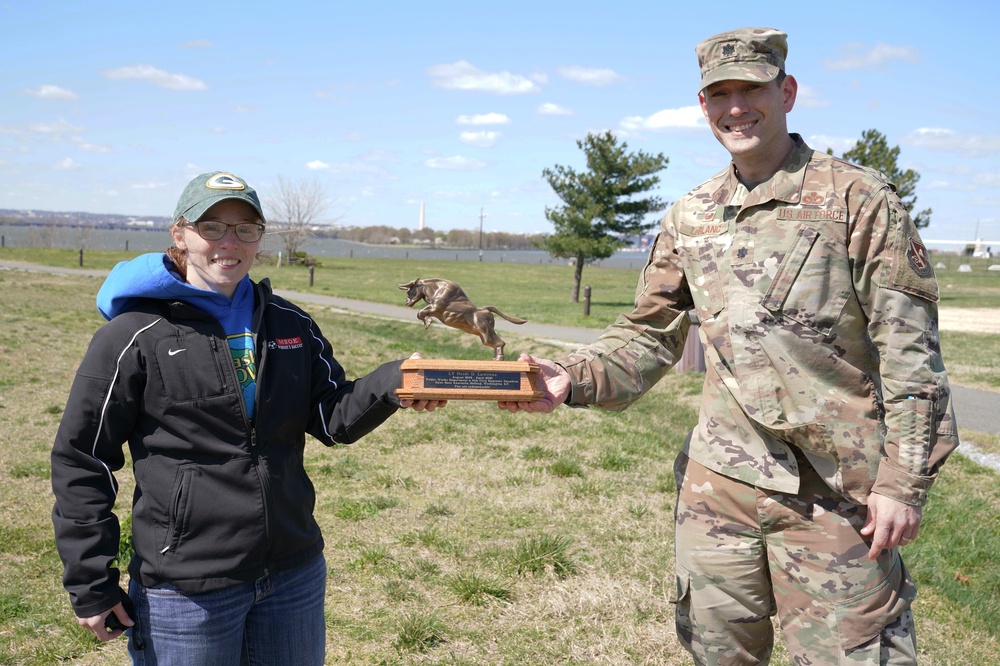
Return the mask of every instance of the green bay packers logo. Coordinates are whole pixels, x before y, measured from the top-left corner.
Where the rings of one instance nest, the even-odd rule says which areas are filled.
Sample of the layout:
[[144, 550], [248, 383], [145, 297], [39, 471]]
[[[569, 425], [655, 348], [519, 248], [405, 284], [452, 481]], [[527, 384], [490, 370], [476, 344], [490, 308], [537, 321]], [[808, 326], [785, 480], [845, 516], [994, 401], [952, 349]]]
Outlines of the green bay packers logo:
[[207, 181], [205, 186], [210, 189], [231, 190], [243, 190], [246, 186], [240, 179], [229, 173], [219, 173], [214, 175]]

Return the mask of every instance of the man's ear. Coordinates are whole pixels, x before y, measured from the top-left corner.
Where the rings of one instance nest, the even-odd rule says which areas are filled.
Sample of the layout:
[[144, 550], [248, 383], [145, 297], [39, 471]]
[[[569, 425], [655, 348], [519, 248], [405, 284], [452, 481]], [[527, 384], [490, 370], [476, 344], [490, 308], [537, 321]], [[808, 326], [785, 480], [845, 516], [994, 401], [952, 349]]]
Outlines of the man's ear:
[[790, 75], [787, 75], [782, 82], [783, 106], [784, 113], [790, 112], [794, 106], [797, 95], [797, 82], [794, 77]]

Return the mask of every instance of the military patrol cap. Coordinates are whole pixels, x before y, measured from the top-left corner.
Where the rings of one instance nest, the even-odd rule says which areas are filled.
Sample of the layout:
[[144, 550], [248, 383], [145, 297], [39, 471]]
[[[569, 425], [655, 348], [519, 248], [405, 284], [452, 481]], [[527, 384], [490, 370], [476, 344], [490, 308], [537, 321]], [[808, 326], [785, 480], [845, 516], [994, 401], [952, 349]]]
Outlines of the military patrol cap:
[[198, 221], [212, 205], [227, 199], [239, 199], [251, 205], [260, 216], [261, 222], [265, 220], [257, 193], [245, 181], [231, 173], [216, 171], [198, 175], [187, 185], [178, 202], [173, 218], [174, 222], [183, 217], [191, 223]]
[[702, 78], [699, 92], [714, 83], [725, 80], [755, 81], [765, 83], [774, 80], [784, 68], [787, 54], [787, 34], [771, 28], [743, 28], [712, 36], [699, 43], [696, 48]]

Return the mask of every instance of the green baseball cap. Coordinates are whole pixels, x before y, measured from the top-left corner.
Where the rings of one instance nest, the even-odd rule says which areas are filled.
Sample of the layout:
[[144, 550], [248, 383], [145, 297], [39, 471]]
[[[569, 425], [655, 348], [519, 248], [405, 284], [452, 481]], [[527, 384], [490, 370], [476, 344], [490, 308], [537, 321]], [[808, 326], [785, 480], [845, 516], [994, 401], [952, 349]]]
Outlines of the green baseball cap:
[[725, 80], [755, 81], [765, 83], [774, 80], [784, 68], [787, 54], [787, 34], [771, 28], [744, 28], [722, 33], [705, 39], [695, 47], [702, 77], [699, 92], [714, 83]]
[[261, 221], [266, 222], [259, 199], [254, 189], [243, 180], [229, 172], [216, 171], [198, 175], [188, 184], [182, 193], [174, 213], [174, 222], [183, 217], [192, 223], [198, 221], [212, 205], [227, 199], [238, 199], [244, 201], [253, 207], [260, 216]]

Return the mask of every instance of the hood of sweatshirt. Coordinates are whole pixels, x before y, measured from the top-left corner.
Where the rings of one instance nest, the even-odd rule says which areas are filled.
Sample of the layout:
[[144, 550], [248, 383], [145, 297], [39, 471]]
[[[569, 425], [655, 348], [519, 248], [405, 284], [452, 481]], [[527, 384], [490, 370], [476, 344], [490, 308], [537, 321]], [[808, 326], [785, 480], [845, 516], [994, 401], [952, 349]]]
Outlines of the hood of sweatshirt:
[[176, 271], [172, 262], [165, 253], [147, 253], [126, 262], [120, 262], [112, 269], [99, 291], [97, 297], [97, 306], [101, 314], [108, 320], [133, 307], [138, 299], [152, 299], [184, 302], [224, 322], [229, 319], [234, 308], [247, 311], [247, 300], [252, 310], [253, 289], [248, 275], [238, 285], [232, 299], [220, 293], [196, 287], [186, 282]]

